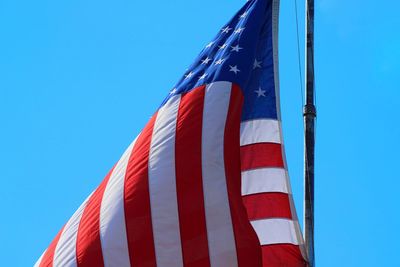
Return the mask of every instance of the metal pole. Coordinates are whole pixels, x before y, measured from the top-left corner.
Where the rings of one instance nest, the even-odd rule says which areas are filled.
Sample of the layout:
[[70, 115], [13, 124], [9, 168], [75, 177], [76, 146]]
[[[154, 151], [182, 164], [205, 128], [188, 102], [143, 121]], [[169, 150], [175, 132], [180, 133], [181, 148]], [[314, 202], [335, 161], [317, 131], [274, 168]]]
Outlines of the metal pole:
[[314, 0], [306, 0], [306, 31], [307, 35], [306, 46], [306, 103], [303, 110], [305, 129], [305, 145], [304, 162], [305, 166], [304, 175], [304, 194], [305, 198], [304, 209], [305, 209], [304, 216], [304, 235], [307, 252], [308, 255], [309, 267], [315, 267], [314, 244], [314, 167], [315, 131], [316, 107], [315, 109], [314, 78]]

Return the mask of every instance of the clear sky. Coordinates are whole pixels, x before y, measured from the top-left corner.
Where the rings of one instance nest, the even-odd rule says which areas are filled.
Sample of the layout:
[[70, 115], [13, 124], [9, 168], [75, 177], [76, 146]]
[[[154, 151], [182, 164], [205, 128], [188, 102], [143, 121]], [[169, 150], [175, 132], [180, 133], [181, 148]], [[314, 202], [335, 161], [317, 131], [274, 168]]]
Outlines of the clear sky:
[[[0, 203], [0, 266], [31, 266], [83, 200], [97, 186], [131, 141], [137, 135], [168, 92], [197, 54], [244, 2], [244, 0], [173, 0], [169, 1], [85, 0], [54, 1], [0, 0], [0, 7]], [[397, 266], [400, 221], [399, 204], [400, 122], [399, 118], [400, 22], [398, 1], [346, 0], [316, 0], [316, 79], [318, 112], [316, 166], [316, 261], [320, 267], [348, 267]], [[296, 26], [294, 0], [281, 2], [280, 29], [280, 75], [284, 134], [293, 190], [298, 212], [302, 217], [302, 177], [303, 147], [300, 85], [297, 58]], [[300, 36], [304, 34], [304, 1], [298, 0]], [[304, 44], [301, 39], [301, 55], [303, 59]]]

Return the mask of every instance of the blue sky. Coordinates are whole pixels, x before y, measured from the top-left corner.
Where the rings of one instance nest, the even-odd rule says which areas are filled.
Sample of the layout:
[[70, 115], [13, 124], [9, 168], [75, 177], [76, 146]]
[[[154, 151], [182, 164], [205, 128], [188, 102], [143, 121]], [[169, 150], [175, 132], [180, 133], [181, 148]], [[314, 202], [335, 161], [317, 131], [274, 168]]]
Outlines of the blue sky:
[[[245, 1], [240, 0], [108, 1], [45, 1], [1, 0], [0, 5], [0, 155], [1, 183], [0, 256], [3, 266], [31, 266], [83, 200], [100, 182], [128, 145], [201, 49]], [[396, 266], [400, 221], [398, 204], [400, 133], [398, 101], [400, 97], [398, 81], [400, 65], [399, 3], [392, 0], [379, 4], [371, 0], [316, 0], [316, 79], [318, 112], [316, 166], [316, 259], [319, 267]], [[299, 215], [302, 216], [302, 156], [303, 150], [300, 82], [298, 72], [294, 0], [281, 2], [280, 29], [280, 75], [284, 134], [293, 190]], [[304, 1], [298, 1], [300, 35], [304, 34]], [[301, 41], [301, 55], [303, 59], [304, 45]]]

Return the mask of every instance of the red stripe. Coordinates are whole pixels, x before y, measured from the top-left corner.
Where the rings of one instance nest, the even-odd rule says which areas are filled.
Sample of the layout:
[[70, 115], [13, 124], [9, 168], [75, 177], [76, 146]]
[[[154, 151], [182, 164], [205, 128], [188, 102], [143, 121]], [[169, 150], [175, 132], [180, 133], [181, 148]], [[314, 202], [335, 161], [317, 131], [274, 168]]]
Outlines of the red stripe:
[[65, 226], [64, 226], [53, 240], [46, 251], [41, 260], [39, 267], [52, 267], [53, 265], [53, 261], [56, 248], [57, 245], [61, 235]]
[[285, 218], [292, 219], [292, 216], [290, 207], [290, 203], [288, 194], [282, 193], [262, 193], [258, 194], [243, 196], [243, 202], [247, 210], [249, 220], [253, 220], [267, 218]]
[[238, 262], [238, 267], [255, 267], [262, 266], [261, 259], [261, 251], [259, 242], [256, 234], [247, 218], [245, 208], [242, 201], [241, 192], [240, 158], [239, 156], [240, 150], [240, 125], [241, 113], [243, 102], [243, 97], [240, 88], [234, 84], [232, 87], [230, 103], [225, 129], [224, 145], [225, 168], [227, 183], [228, 195], [235, 238]]
[[103, 195], [114, 168], [112, 168], [100, 185], [89, 199], [82, 215], [78, 230], [76, 247], [77, 263], [77, 267], [104, 266], [103, 258], [100, 235], [100, 212]]
[[124, 196], [125, 219], [129, 252], [131, 266], [136, 266], [151, 267], [156, 266], [155, 252], [152, 227], [150, 199], [149, 192], [148, 169], [149, 152], [154, 125], [157, 115], [155, 113], [138, 138], [133, 148], [128, 164], [125, 177]]
[[283, 168], [284, 166], [281, 144], [271, 143], [258, 143], [256, 144], [242, 146], [240, 150], [241, 156], [241, 169], [242, 171], [259, 168], [272, 167], [279, 167]]
[[290, 244], [278, 244], [276, 245], [268, 245], [262, 247], [263, 267], [281, 267], [285, 266], [290, 267], [306, 267], [307, 265], [301, 253], [299, 246], [294, 245]]
[[205, 85], [182, 96], [179, 109], [176, 131], [176, 181], [180, 228], [184, 267], [205, 267], [210, 266], [204, 203], [204, 198], [202, 180], [202, 160], [201, 156], [202, 138], [202, 126], [205, 90]]

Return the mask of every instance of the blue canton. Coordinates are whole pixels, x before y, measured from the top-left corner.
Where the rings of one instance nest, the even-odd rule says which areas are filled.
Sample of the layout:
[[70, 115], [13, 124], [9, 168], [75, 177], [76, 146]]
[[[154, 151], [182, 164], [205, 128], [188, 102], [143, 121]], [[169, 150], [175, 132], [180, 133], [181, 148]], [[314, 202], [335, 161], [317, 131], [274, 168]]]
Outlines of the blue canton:
[[272, 20], [272, 1], [258, 0], [247, 1], [245, 6], [224, 26], [213, 40], [208, 44], [205, 47], [181, 79], [171, 91], [163, 104], [173, 95], [185, 93], [193, 89], [203, 85], [219, 81], [228, 81], [239, 85], [244, 95], [244, 105], [242, 115], [242, 121], [265, 118], [273, 119], [277, 119], [276, 101], [274, 73], [273, 43]]

